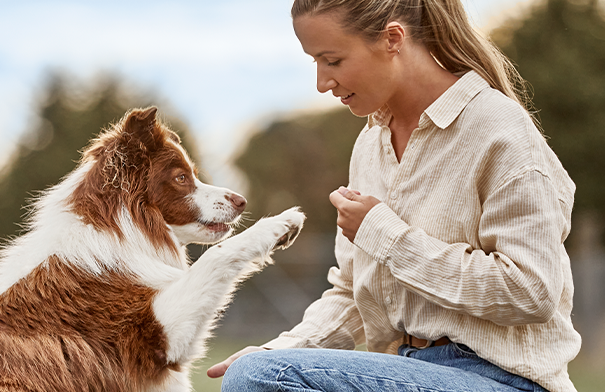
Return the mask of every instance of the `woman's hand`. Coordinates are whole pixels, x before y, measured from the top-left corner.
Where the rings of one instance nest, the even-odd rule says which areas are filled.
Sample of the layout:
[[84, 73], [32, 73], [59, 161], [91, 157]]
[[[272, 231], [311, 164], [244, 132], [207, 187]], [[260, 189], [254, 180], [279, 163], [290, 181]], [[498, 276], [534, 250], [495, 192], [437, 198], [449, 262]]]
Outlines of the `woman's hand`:
[[350, 190], [344, 187], [341, 187], [330, 194], [330, 201], [338, 211], [337, 225], [342, 229], [344, 236], [353, 242], [357, 232], [363, 220], [369, 211], [381, 201], [372, 196], [362, 196], [359, 191]]
[[207, 371], [207, 375], [211, 378], [215, 378], [222, 377], [225, 373], [231, 364], [237, 359], [246, 354], [254, 352], [268, 350], [261, 347], [253, 346], [249, 346], [232, 355], [225, 360], [211, 367]]

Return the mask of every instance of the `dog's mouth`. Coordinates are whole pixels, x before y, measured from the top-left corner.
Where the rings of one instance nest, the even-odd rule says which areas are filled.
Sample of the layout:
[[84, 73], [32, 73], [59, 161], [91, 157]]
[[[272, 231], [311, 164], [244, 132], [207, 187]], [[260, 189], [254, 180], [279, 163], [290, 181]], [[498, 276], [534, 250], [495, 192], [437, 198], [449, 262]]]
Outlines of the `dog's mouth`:
[[219, 232], [225, 232], [230, 230], [231, 228], [231, 224], [219, 222], [215, 222], [211, 223], [205, 224], [206, 228], [207, 228], [212, 231]]
[[239, 215], [235, 220], [231, 221], [213, 221], [199, 220], [198, 223], [203, 226], [210, 231], [218, 233], [224, 233], [228, 232], [237, 226], [237, 222], [239, 221]]
[[185, 245], [190, 243], [207, 244], [213, 244], [229, 236], [233, 233], [234, 229], [239, 226], [240, 216], [235, 217], [229, 216], [227, 217], [212, 217], [215, 219], [206, 219], [200, 218], [184, 225], [170, 225], [175, 235], [181, 244]]

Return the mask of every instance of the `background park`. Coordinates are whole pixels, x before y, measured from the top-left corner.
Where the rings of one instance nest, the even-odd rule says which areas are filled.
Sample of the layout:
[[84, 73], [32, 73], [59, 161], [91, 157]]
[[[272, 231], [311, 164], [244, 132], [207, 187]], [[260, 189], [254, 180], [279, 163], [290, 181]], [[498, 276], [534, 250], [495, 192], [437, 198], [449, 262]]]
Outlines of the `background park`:
[[[204, 369], [246, 345], [259, 345], [299, 322], [305, 308], [327, 288], [326, 273], [335, 262], [333, 252], [336, 214], [326, 195], [347, 181], [348, 162], [354, 140], [366, 121], [352, 115], [331, 96], [321, 96], [315, 89], [314, 64], [302, 51], [292, 31], [289, 10], [292, 1], [277, 0], [169, 1], [123, 1], [27, 0], [17, 2], [0, 0], [0, 233], [2, 239], [18, 234], [28, 198], [56, 182], [75, 167], [80, 151], [102, 128], [119, 119], [128, 108], [157, 105], [164, 119], [179, 131], [202, 171], [203, 180], [244, 193], [249, 201], [247, 223], [297, 204], [309, 215], [301, 237], [290, 250], [275, 255], [276, 263], [243, 285], [223, 318], [210, 345], [210, 357], [201, 362], [194, 378], [197, 391], [219, 391], [221, 381], [207, 379]], [[548, 141], [577, 185], [572, 234], [566, 243], [571, 256], [575, 287], [573, 320], [584, 341], [582, 351], [569, 370], [579, 392], [602, 391], [605, 384], [605, 131], [605, 0], [464, 0], [464, 4], [478, 30], [490, 38], [514, 61], [523, 77], [531, 84], [534, 107]], [[193, 259], [204, 250], [200, 247], [190, 247]]]

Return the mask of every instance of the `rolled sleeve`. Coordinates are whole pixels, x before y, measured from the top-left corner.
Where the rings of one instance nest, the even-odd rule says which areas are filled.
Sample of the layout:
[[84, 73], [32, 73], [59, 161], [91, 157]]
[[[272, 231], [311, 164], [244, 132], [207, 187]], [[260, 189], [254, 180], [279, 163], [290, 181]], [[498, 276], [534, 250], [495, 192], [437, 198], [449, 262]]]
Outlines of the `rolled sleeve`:
[[398, 239], [402, 232], [410, 227], [390, 208], [384, 203], [379, 203], [370, 210], [362, 222], [358, 230], [354, 240], [354, 244], [378, 262], [382, 264], [386, 263], [390, 257], [391, 249]]

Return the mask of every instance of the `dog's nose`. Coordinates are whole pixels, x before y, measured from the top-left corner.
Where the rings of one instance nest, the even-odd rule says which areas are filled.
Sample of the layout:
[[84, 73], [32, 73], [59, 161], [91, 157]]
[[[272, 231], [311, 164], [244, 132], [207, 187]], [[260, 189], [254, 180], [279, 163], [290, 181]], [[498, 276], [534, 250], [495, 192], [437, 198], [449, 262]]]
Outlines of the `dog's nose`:
[[237, 194], [232, 193], [227, 197], [228, 199], [236, 210], [239, 213], [243, 212], [246, 206], [247, 202], [247, 200], [243, 197]]

